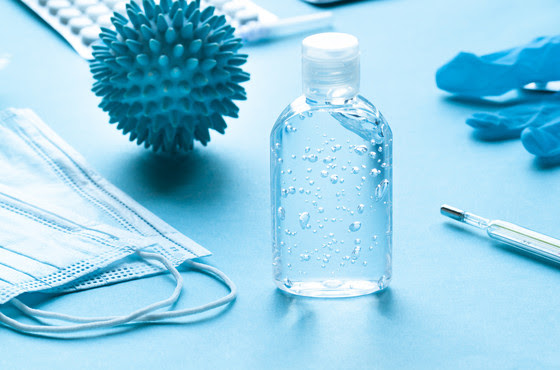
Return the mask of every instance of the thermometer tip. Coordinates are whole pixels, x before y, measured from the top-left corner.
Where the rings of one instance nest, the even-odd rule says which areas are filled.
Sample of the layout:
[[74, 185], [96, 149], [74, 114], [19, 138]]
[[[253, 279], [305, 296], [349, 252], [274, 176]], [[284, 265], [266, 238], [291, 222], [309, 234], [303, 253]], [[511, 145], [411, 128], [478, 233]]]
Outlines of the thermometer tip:
[[448, 217], [458, 221], [463, 221], [465, 212], [461, 210], [454, 207], [452, 207], [448, 205], [442, 205], [440, 209], [441, 214]]

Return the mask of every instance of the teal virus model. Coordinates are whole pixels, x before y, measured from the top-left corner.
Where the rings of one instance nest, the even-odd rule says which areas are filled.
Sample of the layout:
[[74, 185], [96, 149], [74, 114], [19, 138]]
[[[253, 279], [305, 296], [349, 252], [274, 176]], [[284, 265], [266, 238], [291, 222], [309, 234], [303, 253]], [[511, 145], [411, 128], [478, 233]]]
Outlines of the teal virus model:
[[206, 145], [210, 140], [209, 128], [224, 134], [226, 126], [223, 116], [237, 117], [239, 108], [231, 101], [246, 99], [246, 91], [240, 84], [249, 80], [249, 74], [240, 68], [247, 60], [247, 55], [238, 53], [242, 45], [241, 40], [233, 35], [235, 29], [227, 23], [225, 17], [214, 15], [215, 8], [210, 6], [201, 10], [199, 0], [188, 2], [184, 0], [162, 0], [156, 5], [153, 0], [143, 0], [142, 7], [132, 0], [126, 7], [128, 18], [116, 12], [111, 20], [116, 30], [103, 28], [100, 36], [101, 42], [93, 47], [94, 60], [90, 63], [90, 69], [96, 81], [93, 86], [93, 93], [103, 98], [99, 106], [110, 115], [110, 123], [116, 123], [125, 135], [129, 134], [131, 140], [157, 151], [173, 153], [191, 151], [195, 139]]

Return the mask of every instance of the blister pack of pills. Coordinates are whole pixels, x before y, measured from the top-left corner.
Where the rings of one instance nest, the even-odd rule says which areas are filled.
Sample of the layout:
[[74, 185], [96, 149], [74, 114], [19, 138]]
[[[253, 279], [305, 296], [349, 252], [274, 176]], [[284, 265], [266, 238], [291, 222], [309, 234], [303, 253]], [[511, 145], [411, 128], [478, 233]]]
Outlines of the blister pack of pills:
[[[92, 52], [91, 45], [98, 39], [101, 27], [112, 28], [111, 18], [114, 11], [125, 14], [125, 6], [130, 0], [19, 0], [31, 9], [66, 39], [79, 55], [86, 59], [92, 59]], [[215, 7], [218, 14], [224, 14], [232, 26], [237, 27], [262, 23], [270, 24], [277, 20], [277, 16], [249, 0], [205, 0], [200, 2], [202, 7], [211, 5]]]

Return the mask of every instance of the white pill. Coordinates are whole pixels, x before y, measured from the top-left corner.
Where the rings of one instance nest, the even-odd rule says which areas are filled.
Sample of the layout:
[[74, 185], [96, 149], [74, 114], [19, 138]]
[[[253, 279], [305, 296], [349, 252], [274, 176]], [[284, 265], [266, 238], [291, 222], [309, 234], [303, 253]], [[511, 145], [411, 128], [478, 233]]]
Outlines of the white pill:
[[120, 2], [116, 4], [115, 5], [113, 8], [114, 11], [122, 14], [126, 14], [126, 2]]
[[97, 21], [97, 22], [100, 27], [113, 28], [113, 26], [111, 22], [112, 13], [104, 15], [103, 15], [98, 18]]
[[61, 9], [58, 14], [61, 23], [66, 25], [73, 18], [79, 17], [82, 13], [78, 10], [74, 8], [64, 8], [66, 9]]
[[125, 1], [121, 0], [106, 0], [102, 2], [107, 6], [112, 9], [114, 9], [115, 5], [122, 2], [126, 3]]
[[79, 16], [81, 17], [74, 18], [69, 21], [69, 25], [72, 32], [76, 34], [77, 34], [84, 28], [93, 24], [93, 22], [88, 18], [84, 16]]
[[80, 35], [84, 44], [88, 45], [92, 43], [98, 39], [99, 38], [99, 34], [101, 30], [98, 26], [94, 25], [90, 26], [88, 26], [84, 28], [80, 31]]
[[231, 1], [232, 0], [207, 0], [207, 2], [208, 4], [213, 6], [219, 10], [227, 3]]
[[50, 14], [55, 15], [62, 9], [64, 9], [70, 7], [71, 5], [68, 0], [49, 0], [47, 3], [47, 7], [49, 10]]
[[259, 17], [259, 13], [254, 10], [248, 9], [244, 9], [236, 13], [235, 17], [240, 24], [244, 24], [249, 22], [252, 21], [257, 21]]
[[246, 7], [240, 2], [234, 0], [228, 3], [223, 6], [222, 11], [226, 14], [232, 17], [235, 17], [236, 13], [237, 13], [242, 10]]
[[99, 17], [106, 14], [110, 13], [110, 9], [106, 6], [103, 4], [99, 4], [88, 7], [84, 13], [91, 19], [95, 22], [96, 22]]
[[77, 8], [83, 12], [89, 7], [97, 4], [99, 2], [96, 0], [75, 0], [74, 4]]

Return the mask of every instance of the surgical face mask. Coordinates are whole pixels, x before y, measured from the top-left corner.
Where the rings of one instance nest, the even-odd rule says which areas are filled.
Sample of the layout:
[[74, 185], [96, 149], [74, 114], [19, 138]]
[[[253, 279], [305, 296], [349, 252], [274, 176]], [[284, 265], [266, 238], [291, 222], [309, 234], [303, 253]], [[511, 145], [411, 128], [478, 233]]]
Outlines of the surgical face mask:
[[[208, 254], [206, 250], [182, 235], [125, 195], [88, 167], [81, 157], [51, 131], [30, 111], [10, 111], [0, 113], [0, 170], [3, 174], [0, 184], [0, 289], [0, 304], [10, 303], [27, 315], [75, 323], [68, 325], [30, 325], [21, 323], [1, 313], [0, 322], [21, 331], [55, 333], [114, 326], [132, 321], [151, 321], [197, 313], [223, 305], [235, 299], [236, 289], [233, 283], [218, 269], [188, 260], [195, 257]], [[16, 297], [26, 292], [66, 292], [104, 285], [161, 272], [169, 270], [176, 280], [177, 286], [169, 298], [120, 317], [85, 318], [32, 309], [20, 302]], [[184, 262], [193, 268], [203, 270], [222, 280], [232, 292], [214, 302], [195, 308], [172, 311], [153, 312], [178, 300], [182, 287], [182, 279], [175, 266]], [[79, 210], [80, 217], [72, 211]]]
[[[152, 238], [156, 244], [152, 250], [168, 259], [176, 267], [186, 260], [209, 255], [208, 251], [167, 224], [110, 183], [90, 167], [81, 156], [59, 137], [30, 110], [9, 109], [0, 113], [0, 171], [3, 175], [0, 182], [7, 189], [19, 192], [25, 201], [69, 219], [76, 219], [76, 209], [84, 220], [92, 220], [142, 236]], [[77, 281], [69, 290], [90, 288], [155, 274], [165, 270], [159, 265], [140, 262], [126, 262], [111, 270], [107, 270], [95, 279]]]
[[0, 305], [23, 293], [41, 291], [56, 291], [75, 280], [87, 276], [152, 244], [149, 238], [141, 238], [129, 233], [103, 225], [94, 225], [84, 226], [31, 205], [3, 192], [5, 188], [0, 185], [0, 259]]

